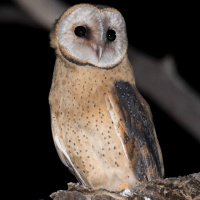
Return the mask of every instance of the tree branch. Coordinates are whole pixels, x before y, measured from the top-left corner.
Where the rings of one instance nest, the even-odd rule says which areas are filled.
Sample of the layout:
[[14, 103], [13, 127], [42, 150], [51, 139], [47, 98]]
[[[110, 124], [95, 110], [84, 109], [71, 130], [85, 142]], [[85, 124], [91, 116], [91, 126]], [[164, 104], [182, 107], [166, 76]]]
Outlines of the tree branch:
[[12, 0], [16, 3], [33, 19], [33, 21], [38, 23], [38, 24], [46, 29], [50, 30], [56, 19], [59, 18], [62, 13], [69, 7], [71, 7], [69, 5], [65, 4], [58, 0], [33, 0]]
[[0, 22], [3, 23], [13, 23], [22, 24], [30, 26], [39, 26], [35, 23], [34, 25], [33, 21], [30, 20], [32, 19], [27, 18], [26, 14], [25, 14], [19, 9], [15, 8], [12, 6], [5, 5], [0, 7]]
[[142, 53], [130, 46], [128, 52], [130, 61], [134, 67], [135, 72], [136, 82], [139, 88], [148, 96], [153, 100], [164, 110], [169, 113], [172, 118], [189, 132], [200, 142], [200, 97], [179, 75], [176, 69], [176, 66], [173, 58], [169, 56], [165, 57], [163, 60], [159, 61], [149, 56]]
[[78, 199], [91, 200], [101, 200], [99, 199], [108, 200], [159, 200], [170, 200], [174, 199], [191, 200], [191, 199], [196, 200], [200, 199], [200, 173], [192, 174], [187, 176], [175, 178], [168, 178], [163, 180], [159, 179], [151, 181], [152, 182], [147, 182], [137, 187], [132, 190], [133, 195], [129, 198], [123, 197], [117, 193], [107, 191], [102, 189], [96, 190], [90, 189], [82, 186], [78, 184], [69, 183], [67, 192], [61, 190], [50, 195], [53, 200], [74, 200]]

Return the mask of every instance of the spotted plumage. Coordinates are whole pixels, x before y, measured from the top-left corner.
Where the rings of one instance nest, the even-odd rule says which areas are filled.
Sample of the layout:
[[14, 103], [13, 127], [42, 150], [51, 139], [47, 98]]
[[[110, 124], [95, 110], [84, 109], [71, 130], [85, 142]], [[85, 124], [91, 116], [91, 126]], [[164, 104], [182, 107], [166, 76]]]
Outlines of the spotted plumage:
[[120, 191], [124, 189], [130, 189], [141, 183], [157, 178], [162, 178], [164, 175], [164, 170], [161, 152], [154, 127], [150, 110], [148, 105], [136, 88], [133, 69], [127, 57], [127, 39], [124, 19], [118, 11], [112, 8], [85, 4], [79, 4], [71, 8], [64, 12], [55, 25], [51, 33], [51, 46], [56, 49], [57, 56], [49, 99], [51, 111], [51, 118], [53, 137], [57, 151], [62, 161], [78, 179], [84, 185], [94, 188], [104, 188], [113, 191]]

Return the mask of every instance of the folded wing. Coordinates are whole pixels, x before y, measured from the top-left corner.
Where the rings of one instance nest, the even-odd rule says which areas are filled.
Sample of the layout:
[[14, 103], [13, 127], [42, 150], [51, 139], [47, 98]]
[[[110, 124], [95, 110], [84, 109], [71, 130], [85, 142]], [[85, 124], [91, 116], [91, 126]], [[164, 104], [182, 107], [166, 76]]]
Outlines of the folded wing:
[[152, 178], [164, 178], [164, 169], [161, 151], [157, 138], [154, 126], [152, 120], [151, 112], [149, 106], [137, 90], [135, 85], [131, 85], [127, 82], [120, 81], [115, 83], [112, 93], [106, 96], [106, 105], [109, 112], [115, 128], [116, 133], [120, 140], [124, 150], [125, 155], [130, 161], [133, 168], [134, 173], [139, 182], [148, 181], [152, 180]]

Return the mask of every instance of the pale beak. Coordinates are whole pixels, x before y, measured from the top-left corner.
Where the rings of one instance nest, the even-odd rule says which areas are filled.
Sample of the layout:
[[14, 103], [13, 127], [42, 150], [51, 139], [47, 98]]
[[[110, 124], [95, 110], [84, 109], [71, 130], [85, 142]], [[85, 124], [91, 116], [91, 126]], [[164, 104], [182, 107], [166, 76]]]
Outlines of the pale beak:
[[93, 50], [96, 54], [98, 61], [99, 62], [102, 56], [103, 50], [103, 45], [99, 44], [98, 45], [94, 44], [91, 45], [91, 46]]
[[101, 46], [97, 46], [96, 50], [96, 54], [98, 59], [99, 62], [102, 56], [103, 48]]

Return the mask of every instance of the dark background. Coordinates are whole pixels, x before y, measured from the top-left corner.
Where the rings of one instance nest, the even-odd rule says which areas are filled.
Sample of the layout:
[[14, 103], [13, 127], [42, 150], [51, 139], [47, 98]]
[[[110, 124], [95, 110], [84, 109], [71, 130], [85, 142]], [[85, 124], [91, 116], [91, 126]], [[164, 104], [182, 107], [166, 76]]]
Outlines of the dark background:
[[[19, 190], [27, 193], [28, 197], [22, 196], [26, 199], [48, 199], [49, 194], [61, 189], [67, 189], [67, 182], [77, 182], [67, 169], [61, 162], [56, 152], [51, 134], [50, 119], [50, 114], [48, 102], [48, 95], [50, 87], [55, 59], [55, 53], [49, 46], [49, 32], [39, 28], [33, 28], [28, 26], [11, 23], [7, 23], [0, 22], [1, 48], [1, 55], [2, 107], [3, 114], [2, 133], [2, 144], [3, 148], [2, 155], [7, 177], [10, 183], [8, 188], [20, 188]], [[171, 54], [177, 63], [178, 71], [190, 86], [200, 93], [199, 64], [200, 55], [199, 24], [200, 17], [197, 4], [188, 3], [176, 5], [167, 1], [160, 4], [151, 4], [131, 2], [127, 0], [119, 1], [121, 2], [98, 0], [100, 1], [84, 1], [90, 3], [105, 4], [118, 9], [125, 18], [127, 24], [129, 43], [133, 45], [140, 50], [159, 59], [167, 54]], [[143, 95], [151, 106], [158, 137], [163, 154], [166, 177], [174, 177], [181, 176], [200, 171], [200, 144], [186, 131], [173, 121], [169, 115], [164, 112], [144, 94]], [[0, 5], [15, 4], [7, 0], [1, 1]], [[83, 3], [83, 1], [73, 1], [65, 1], [72, 5], [78, 3]]]

